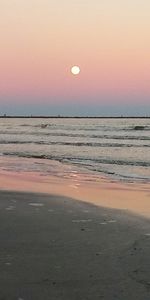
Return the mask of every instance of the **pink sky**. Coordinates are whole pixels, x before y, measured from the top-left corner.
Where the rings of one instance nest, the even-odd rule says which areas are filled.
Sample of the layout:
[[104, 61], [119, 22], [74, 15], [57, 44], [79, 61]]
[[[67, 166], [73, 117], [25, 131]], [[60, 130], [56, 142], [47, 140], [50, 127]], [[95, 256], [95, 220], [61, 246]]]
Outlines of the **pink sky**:
[[[22, 0], [1, 0], [0, 7], [0, 41], [1, 45], [0, 58], [0, 104], [7, 102], [16, 105], [18, 100], [22, 104], [31, 102], [36, 105], [44, 98], [45, 103], [54, 104], [55, 101], [59, 104], [75, 101], [79, 103], [93, 103], [103, 103], [103, 98], [109, 105], [121, 100], [124, 105], [128, 102], [149, 104], [150, 90], [150, 22], [149, 14], [150, 10], [150, 1], [135, 0], [131, 1], [116, 0], [94, 1], [88, 0], [84, 1], [64, 0], [60, 1], [56, 0], [32, 0], [28, 1]], [[79, 76], [73, 76], [70, 72], [70, 67], [75, 64], [80, 66], [81, 72]]]

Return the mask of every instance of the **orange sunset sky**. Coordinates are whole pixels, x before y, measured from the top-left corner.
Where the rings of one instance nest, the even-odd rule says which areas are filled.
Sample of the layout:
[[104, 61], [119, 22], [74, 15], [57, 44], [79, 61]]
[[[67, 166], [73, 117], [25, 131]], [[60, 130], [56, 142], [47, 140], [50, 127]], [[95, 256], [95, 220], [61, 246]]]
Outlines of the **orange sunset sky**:
[[[0, 0], [0, 113], [17, 114], [83, 114], [133, 114], [150, 114], [150, 0], [92, 0]], [[80, 66], [81, 71], [79, 75], [75, 76], [69, 71], [74, 64]]]

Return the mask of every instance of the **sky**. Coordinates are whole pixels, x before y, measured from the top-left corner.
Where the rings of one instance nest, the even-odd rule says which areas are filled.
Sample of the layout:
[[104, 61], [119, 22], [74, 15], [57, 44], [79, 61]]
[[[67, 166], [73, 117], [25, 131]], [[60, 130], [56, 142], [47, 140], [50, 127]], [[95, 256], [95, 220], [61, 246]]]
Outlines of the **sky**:
[[[144, 0], [19, 0], [0, 0], [0, 114], [5, 114], [62, 115], [150, 115], [150, 0]], [[73, 65], [79, 66], [81, 70], [80, 74], [75, 76], [69, 71]]]

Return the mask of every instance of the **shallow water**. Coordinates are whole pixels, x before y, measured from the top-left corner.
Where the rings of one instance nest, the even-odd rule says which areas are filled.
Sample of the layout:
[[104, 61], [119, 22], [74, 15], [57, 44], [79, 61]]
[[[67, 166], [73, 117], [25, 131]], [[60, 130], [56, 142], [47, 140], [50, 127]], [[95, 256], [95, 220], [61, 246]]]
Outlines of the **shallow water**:
[[[150, 180], [150, 119], [77, 119], [58, 118], [46, 119], [20, 119], [9, 119], [5, 118], [0, 120], [0, 166], [1, 170], [11, 170], [19, 172], [23, 171], [38, 172], [45, 174], [53, 174], [61, 176], [67, 176], [71, 170], [72, 174], [79, 168], [85, 176], [92, 173], [96, 176], [99, 174], [104, 174], [113, 178], [124, 180]], [[62, 165], [53, 163], [58, 160]]]

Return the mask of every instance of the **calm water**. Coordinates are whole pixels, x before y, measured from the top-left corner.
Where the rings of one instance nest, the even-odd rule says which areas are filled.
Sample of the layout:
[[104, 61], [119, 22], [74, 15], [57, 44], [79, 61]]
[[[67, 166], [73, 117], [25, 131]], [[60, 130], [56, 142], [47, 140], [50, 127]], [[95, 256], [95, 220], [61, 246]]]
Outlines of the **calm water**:
[[[92, 173], [96, 175], [107, 175], [115, 178], [127, 180], [150, 180], [150, 119], [39, 119], [0, 119], [0, 170], [35, 171], [43, 173], [51, 173], [64, 175], [72, 169], [77, 168], [82, 170], [84, 174]], [[55, 160], [61, 162], [61, 164], [55, 164]], [[135, 126], [143, 126], [138, 128]]]

